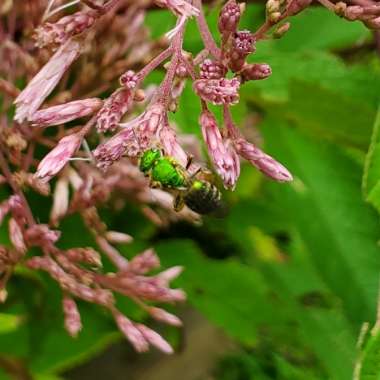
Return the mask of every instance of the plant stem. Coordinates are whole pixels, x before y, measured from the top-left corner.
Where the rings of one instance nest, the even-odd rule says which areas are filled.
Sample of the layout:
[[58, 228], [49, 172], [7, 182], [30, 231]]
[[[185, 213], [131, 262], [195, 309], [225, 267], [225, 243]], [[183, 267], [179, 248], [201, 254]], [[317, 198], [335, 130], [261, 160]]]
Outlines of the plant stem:
[[149, 62], [145, 67], [138, 72], [139, 82], [136, 87], [138, 87], [145, 78], [148, 75], [156, 68], [165, 60], [170, 57], [170, 56], [173, 52], [173, 50], [172, 45], [165, 50], [163, 51]]
[[216, 44], [212, 35], [210, 31], [203, 11], [202, 0], [194, 0], [194, 5], [200, 10], [199, 16], [195, 19], [197, 19], [198, 28], [205, 47], [213, 57], [217, 60], [221, 60], [221, 52]]
[[240, 134], [235, 125], [232, 118], [229, 105], [225, 104], [223, 107], [223, 114], [225, 125], [228, 131], [229, 135], [232, 139], [236, 139]]
[[171, 46], [173, 53], [169, 67], [166, 75], [157, 92], [157, 96], [166, 106], [170, 99], [170, 93], [178, 65], [180, 61], [180, 58], [182, 54], [182, 46], [183, 42], [184, 30], [186, 23], [184, 23], [181, 27], [178, 32], [173, 39]]

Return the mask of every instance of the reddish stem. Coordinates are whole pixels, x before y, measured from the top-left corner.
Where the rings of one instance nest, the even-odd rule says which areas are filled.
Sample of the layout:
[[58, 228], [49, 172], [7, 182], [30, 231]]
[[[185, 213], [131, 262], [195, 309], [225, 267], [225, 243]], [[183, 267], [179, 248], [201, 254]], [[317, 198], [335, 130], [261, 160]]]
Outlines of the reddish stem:
[[233, 121], [229, 105], [225, 104], [223, 107], [223, 114], [225, 125], [228, 131], [229, 135], [232, 139], [235, 139], [239, 137], [240, 133], [236, 127]]
[[221, 60], [221, 51], [216, 44], [212, 35], [210, 31], [203, 11], [202, 0], [194, 0], [194, 5], [198, 8], [200, 12], [197, 18], [197, 22], [199, 31], [202, 39], [204, 43], [205, 47], [213, 57], [217, 60]]
[[170, 47], [169, 47], [154, 58], [142, 69], [140, 70], [138, 74], [139, 82], [136, 87], [138, 87], [145, 78], [148, 75], [156, 68], [165, 60], [170, 57], [170, 56], [173, 52], [173, 49], [171, 45]]
[[165, 78], [161, 84], [157, 92], [157, 96], [166, 106], [170, 100], [170, 94], [173, 82], [179, 62], [180, 62], [180, 58], [182, 54], [182, 48], [184, 32], [185, 22], [173, 39], [171, 46], [173, 53], [171, 61]]

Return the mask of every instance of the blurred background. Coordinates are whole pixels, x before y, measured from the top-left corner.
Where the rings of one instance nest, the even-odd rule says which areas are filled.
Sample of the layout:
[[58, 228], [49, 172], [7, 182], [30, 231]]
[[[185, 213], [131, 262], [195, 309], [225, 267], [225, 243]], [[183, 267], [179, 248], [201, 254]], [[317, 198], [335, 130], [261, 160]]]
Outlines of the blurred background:
[[[261, 41], [250, 60], [270, 64], [274, 73], [268, 80], [248, 83], [242, 87], [241, 103], [233, 108], [234, 117], [245, 135], [286, 166], [296, 178], [291, 184], [278, 184], [267, 179], [250, 165], [245, 165], [235, 191], [223, 193], [229, 210], [225, 218], [205, 217], [200, 226], [181, 222], [160, 228], [149, 222], [132, 202], [120, 211], [102, 209], [101, 214], [111, 228], [134, 235], [134, 242], [120, 248], [127, 256], [152, 245], [157, 250], [164, 267], [182, 265], [186, 269], [174, 284], [188, 292], [188, 303], [172, 309], [185, 321], [182, 329], [153, 325], [175, 347], [176, 353], [170, 357], [160, 353], [136, 354], [116, 329], [110, 317], [95, 306], [79, 302], [84, 328], [77, 339], [70, 338], [64, 330], [58, 287], [47, 276], [43, 284], [20, 272], [13, 277], [9, 291], [15, 295], [10, 310], [26, 317], [22, 324], [0, 319], [0, 379], [10, 379], [5, 369], [14, 368], [15, 378], [45, 380], [85, 380], [89, 379], [140, 380], [349, 380], [359, 363], [368, 365], [367, 376], [360, 379], [378, 379], [380, 340], [379, 335], [369, 333], [375, 323], [380, 263], [378, 241], [380, 236], [379, 221], [380, 199], [377, 189], [379, 172], [371, 169], [376, 164], [377, 130], [375, 120], [380, 97], [380, 67], [379, 38], [358, 22], [349, 23], [315, 5], [293, 19], [290, 31], [280, 40]], [[188, 85], [173, 120], [183, 132], [201, 136], [198, 124], [199, 102]], [[87, 235], [79, 217], [69, 217], [62, 223], [61, 248], [93, 245], [92, 237]], [[175, 21], [168, 11], [153, 9], [148, 12], [145, 22], [154, 38], [162, 36]], [[264, 4], [249, 3], [240, 28], [255, 30], [264, 20]], [[196, 52], [203, 48], [193, 20], [187, 30], [185, 49]], [[137, 320], [143, 320], [152, 325], [143, 312], [123, 297], [120, 301], [120, 309]], [[218, 7], [208, 11], [209, 26], [216, 32]], [[156, 84], [165, 73], [157, 71], [149, 79]], [[372, 153], [368, 154], [372, 134]]]

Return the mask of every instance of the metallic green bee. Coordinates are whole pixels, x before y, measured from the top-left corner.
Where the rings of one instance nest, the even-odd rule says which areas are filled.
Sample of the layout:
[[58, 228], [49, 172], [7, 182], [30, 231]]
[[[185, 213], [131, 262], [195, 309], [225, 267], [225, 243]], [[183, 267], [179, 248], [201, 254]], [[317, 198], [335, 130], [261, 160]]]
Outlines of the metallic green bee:
[[149, 149], [141, 156], [139, 165], [140, 169], [145, 175], [150, 177], [151, 187], [156, 188], [161, 188], [170, 192], [174, 195], [174, 210], [179, 211], [186, 205], [192, 210], [200, 214], [208, 214], [217, 212], [222, 208], [223, 204], [221, 198], [221, 194], [217, 187], [205, 178], [210, 174], [203, 169], [199, 170], [190, 176], [187, 171], [191, 163], [191, 158], [188, 162], [185, 168], [181, 165], [172, 157], [163, 155], [159, 149]]

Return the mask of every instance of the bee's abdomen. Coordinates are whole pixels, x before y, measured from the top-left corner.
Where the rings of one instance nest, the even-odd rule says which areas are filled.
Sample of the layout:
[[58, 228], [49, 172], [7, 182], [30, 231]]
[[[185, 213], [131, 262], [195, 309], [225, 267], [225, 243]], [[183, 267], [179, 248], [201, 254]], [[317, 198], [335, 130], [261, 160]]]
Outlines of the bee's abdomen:
[[205, 181], [195, 181], [185, 196], [185, 202], [188, 207], [192, 210], [200, 214], [207, 214], [215, 211], [221, 207], [221, 194], [217, 187], [210, 183]]

